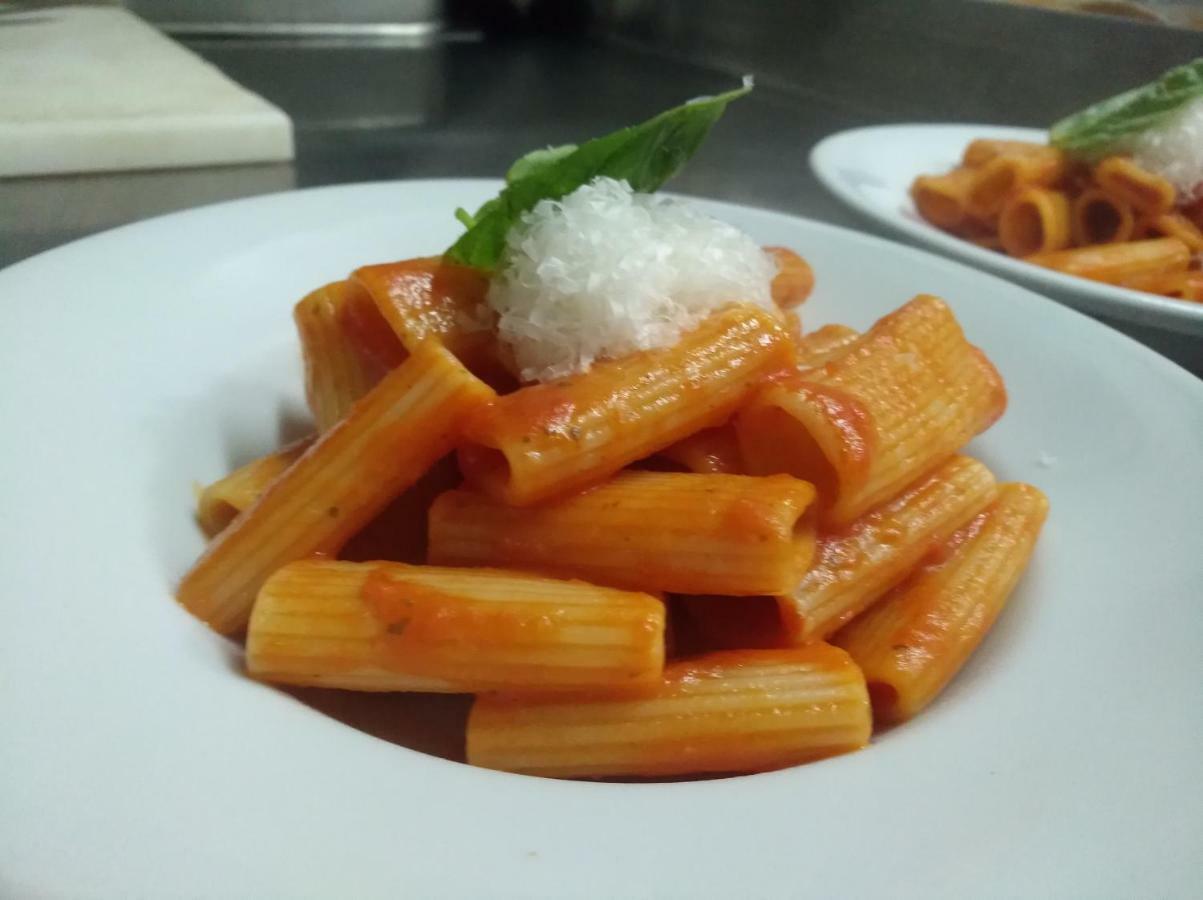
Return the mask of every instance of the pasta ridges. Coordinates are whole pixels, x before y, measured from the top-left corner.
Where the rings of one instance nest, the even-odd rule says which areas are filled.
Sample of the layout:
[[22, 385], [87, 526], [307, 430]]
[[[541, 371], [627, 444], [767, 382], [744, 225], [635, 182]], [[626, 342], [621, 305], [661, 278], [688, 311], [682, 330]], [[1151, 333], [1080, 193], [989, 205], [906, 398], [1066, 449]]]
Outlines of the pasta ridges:
[[[468, 758], [475, 764], [545, 775], [577, 777], [596, 775], [666, 775], [679, 773], [765, 770], [854, 749], [867, 742], [870, 727], [867, 692], [858, 669], [847, 656], [827, 645], [817, 644], [790, 651], [745, 651], [713, 654], [668, 665], [660, 683], [639, 688], [635, 693], [601, 691], [551, 695], [497, 695], [478, 698], [469, 719]], [[724, 684], [728, 674], [737, 670], [745, 677], [740, 689], [698, 694], [695, 690]], [[758, 685], [747, 677], [756, 671], [773, 673]]]
[[182, 604], [219, 631], [230, 632], [244, 627], [259, 588], [279, 566], [318, 553], [333, 553], [451, 449], [457, 423], [466, 411], [492, 394], [490, 389], [469, 374], [444, 348], [425, 344], [352, 408], [352, 412], [329, 431], [277, 479], [248, 510], [214, 540], [181, 583], [176, 596]]
[[527, 506], [592, 485], [628, 464], [663, 449], [701, 429], [721, 425], [762, 377], [793, 364], [793, 343], [774, 318], [761, 309], [737, 304], [708, 318], [674, 348], [642, 352], [623, 359], [597, 363], [589, 373], [521, 389], [482, 409], [465, 427], [469, 443], [460, 449], [460, 462], [469, 483], [510, 505]]
[[[649, 595], [496, 570], [460, 570], [380, 562], [306, 561], [287, 565], [265, 583], [252, 614], [247, 647], [248, 669], [260, 678], [332, 686], [372, 682], [377, 690], [410, 690], [413, 679], [436, 682], [456, 691], [544, 687], [556, 689], [610, 684], [627, 685], [657, 677], [663, 664], [664, 604]], [[341, 615], [332, 617], [315, 608], [314, 594], [324, 594]]]
[[899, 495], [847, 528], [819, 536], [815, 561], [795, 590], [777, 597], [784, 623], [794, 641], [803, 642], [830, 634], [905, 577], [933, 546], [944, 540], [994, 499], [996, 489], [990, 472], [979, 463], [966, 457], [954, 457]]
[[813, 552], [814, 518], [808, 513], [816, 492], [810, 484], [785, 475], [763, 478], [735, 475], [627, 471], [601, 485], [567, 498], [531, 508], [515, 508], [473, 490], [451, 491], [438, 498], [430, 509], [430, 561], [442, 565], [509, 565], [564, 577], [578, 577], [617, 587], [676, 592], [758, 595], [792, 587], [802, 576]]
[[885, 722], [905, 719], [922, 709], [950, 680], [993, 623], [1027, 561], [1047, 511], [1047, 499], [1030, 485], [1008, 484], [1000, 487], [997, 500], [949, 539], [918, 568], [871, 609], [839, 632], [833, 639], [850, 652], [866, 672], [877, 715]]
[[764, 389], [735, 421], [747, 470], [759, 474], [783, 471], [813, 481], [818, 489], [825, 523], [832, 528], [847, 524], [947, 459], [968, 440], [996, 420], [1006, 406], [1006, 393], [999, 375], [976, 347], [968, 343], [950, 310], [939, 298], [921, 295], [883, 319], [830, 362]]

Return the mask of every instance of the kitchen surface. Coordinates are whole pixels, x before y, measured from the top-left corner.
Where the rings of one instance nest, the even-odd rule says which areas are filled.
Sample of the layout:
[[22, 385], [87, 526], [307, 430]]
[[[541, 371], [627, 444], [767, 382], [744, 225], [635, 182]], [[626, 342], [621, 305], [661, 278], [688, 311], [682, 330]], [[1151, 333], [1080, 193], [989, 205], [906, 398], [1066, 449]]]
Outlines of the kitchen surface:
[[[736, 5], [726, 3], [452, 4], [443, 12], [426, 5], [409, 11], [420, 19], [389, 28], [376, 23], [332, 30], [313, 25], [272, 28], [174, 22], [177, 41], [292, 117], [295, 162], [0, 179], [0, 267], [100, 230], [175, 210], [263, 193], [371, 180], [501, 175], [513, 159], [535, 146], [568, 142], [631, 123], [690, 97], [728, 89], [746, 72], [756, 75], [757, 90], [728, 112], [728, 120], [671, 188], [677, 191], [771, 208], [882, 234], [823, 190], [807, 167], [807, 153], [825, 134], [864, 125], [909, 121], [971, 122], [1040, 127], [1098, 98], [1152, 78], [1166, 68], [1200, 53], [1200, 32], [1119, 18], [965, 0], [924, 0], [907, 4], [852, 0]], [[1197, 338], [1125, 323], [1123, 330], [1202, 374]], [[180, 19], [180, 4], [134, 4], [143, 15]], [[377, 21], [387, 3], [368, 10]]]

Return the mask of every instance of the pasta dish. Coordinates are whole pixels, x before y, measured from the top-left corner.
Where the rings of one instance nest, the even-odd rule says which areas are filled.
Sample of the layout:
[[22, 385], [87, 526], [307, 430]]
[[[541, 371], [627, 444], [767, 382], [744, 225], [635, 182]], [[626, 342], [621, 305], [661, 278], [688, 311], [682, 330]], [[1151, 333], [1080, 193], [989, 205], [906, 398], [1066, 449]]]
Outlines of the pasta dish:
[[805, 330], [798, 312], [815, 282], [811, 266], [795, 249], [759, 246], [739, 230], [653, 192], [682, 164], [739, 91], [691, 102], [634, 127], [581, 144], [537, 151], [514, 164], [499, 195], [474, 213], [459, 211], [464, 235], [442, 255], [364, 266], [302, 298], [294, 307], [315, 434], [232, 471], [199, 494], [198, 519], [212, 540], [178, 587], [178, 602], [222, 635], [245, 636], [245, 671], [259, 681], [360, 691], [475, 694], [463, 741], [468, 763], [517, 773], [570, 778], [661, 777], [766, 771], [860, 749], [876, 728], [907, 720], [933, 701], [989, 631], [1029, 560], [1047, 511], [1047, 499], [1032, 485], [1001, 482], [963, 447], [1005, 413], [1004, 381], [940, 297], [917, 295], [861, 333], [840, 324]]
[[1198, 262], [1203, 251], [1203, 59], [1171, 71], [1154, 83], [1103, 102], [1052, 126], [1049, 144], [1002, 140], [975, 139], [966, 147], [959, 165], [948, 173], [919, 175], [910, 190], [918, 213], [932, 225], [974, 243], [1056, 271], [1122, 287], [1203, 303], [1203, 273]]

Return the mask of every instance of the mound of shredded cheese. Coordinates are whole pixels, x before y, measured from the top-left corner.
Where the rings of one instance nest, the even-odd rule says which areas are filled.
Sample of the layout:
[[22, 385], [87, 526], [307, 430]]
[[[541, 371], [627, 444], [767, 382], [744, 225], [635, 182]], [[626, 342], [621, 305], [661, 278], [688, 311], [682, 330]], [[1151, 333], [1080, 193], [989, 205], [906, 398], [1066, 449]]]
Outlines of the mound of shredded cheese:
[[746, 234], [701, 212], [688, 203], [633, 191], [626, 182], [600, 177], [556, 201], [539, 201], [510, 232], [504, 262], [494, 277], [487, 300], [498, 314], [501, 339], [510, 347], [524, 380], [545, 380], [588, 370], [595, 360], [621, 357], [636, 351], [669, 346], [715, 309], [737, 300], [773, 309], [770, 286], [777, 264]]
[[1133, 140], [1131, 150], [1135, 161], [1144, 168], [1160, 175], [1173, 184], [1181, 198], [1192, 199], [1203, 195], [1203, 98], [1188, 104], [1162, 124], [1144, 131]]

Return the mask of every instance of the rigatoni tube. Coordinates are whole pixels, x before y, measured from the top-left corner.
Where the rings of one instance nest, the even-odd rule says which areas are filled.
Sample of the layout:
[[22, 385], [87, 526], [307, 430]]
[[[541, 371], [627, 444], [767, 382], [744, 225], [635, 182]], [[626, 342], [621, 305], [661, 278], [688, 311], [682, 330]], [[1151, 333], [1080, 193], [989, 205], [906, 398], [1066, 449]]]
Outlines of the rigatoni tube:
[[664, 605], [654, 596], [499, 570], [461, 570], [380, 562], [302, 561], [281, 568], [262, 586], [248, 628], [246, 660], [250, 675], [274, 682], [369, 691], [467, 692], [500, 689], [576, 689], [595, 686], [628, 686], [658, 680], [663, 667]]
[[1011, 256], [1024, 257], [1040, 252], [1049, 252], [1062, 249], [1069, 245], [1071, 238], [1071, 221], [1069, 200], [1063, 192], [1038, 187], [1030, 187], [1017, 192], [1004, 206], [999, 217], [999, 235], [1002, 247]]
[[906, 720], [923, 709], [957, 673], [992, 626], [1026, 566], [1048, 511], [1048, 501], [1038, 489], [1026, 484], [1000, 485], [998, 499], [940, 547], [935, 556], [873, 607], [841, 630], [832, 640], [847, 650], [865, 673], [876, 719], [885, 723]]
[[933, 545], [944, 540], [996, 498], [995, 479], [981, 462], [959, 455], [845, 529], [819, 535], [813, 564], [795, 590], [776, 596], [789, 638], [799, 644], [828, 636], [865, 609], [906, 576]]
[[952, 313], [940, 299], [922, 295], [882, 319], [833, 361], [765, 386], [735, 419], [745, 466], [750, 474], [788, 473], [816, 484], [828, 526], [845, 526], [945, 460], [1002, 414], [1007, 400], [1001, 376], [979, 350], [967, 341]]
[[1137, 213], [1149, 216], [1157, 216], [1171, 211], [1175, 200], [1175, 190], [1172, 184], [1163, 178], [1142, 168], [1130, 159], [1123, 157], [1110, 157], [1099, 163], [1094, 170], [1094, 177], [1099, 186], [1109, 193], [1126, 201]]
[[411, 352], [424, 341], [433, 338], [444, 344], [474, 372], [490, 374], [497, 365], [492, 327], [495, 317], [485, 301], [489, 283], [486, 275], [478, 270], [449, 263], [437, 256], [362, 267], [353, 272], [353, 279], [366, 290], [403, 345]]
[[1001, 156], [1011, 156], [1036, 155], [1045, 153], [1048, 149], [1047, 145], [1041, 143], [1013, 140], [989, 139], [974, 139], [967, 145], [962, 158], [962, 165], [975, 168], [982, 166]]
[[843, 354], [860, 336], [856, 330], [842, 324], [829, 324], [796, 338], [797, 364], [800, 369], [813, 368], [834, 360]]
[[1145, 226], [1148, 231], [1154, 234], [1180, 239], [1193, 253], [1203, 253], [1203, 230], [1189, 218], [1181, 213], [1172, 212], [1159, 215], [1147, 220]]
[[968, 192], [966, 203], [969, 214], [980, 220], [988, 220], [997, 215], [1012, 194], [1028, 186], [1050, 186], [1058, 182], [1065, 173], [1067, 165], [1065, 157], [1060, 151], [1050, 147], [1043, 147], [1038, 150], [1011, 155], [999, 155], [974, 171], [974, 177]]
[[814, 497], [813, 485], [788, 476], [761, 478], [737, 475], [628, 471], [592, 489], [559, 501], [530, 508], [513, 508], [475, 491], [459, 490], [445, 493], [432, 504], [429, 519], [429, 560], [434, 564], [462, 566], [512, 566], [639, 590], [746, 596], [790, 591], [800, 581], [814, 553], [814, 524], [807, 511]]
[[213, 537], [232, 522], [237, 515], [254, 504], [266, 490], [268, 486], [301, 456], [312, 443], [313, 438], [305, 438], [270, 454], [251, 461], [204, 488], [198, 497], [197, 518], [208, 537]]
[[945, 230], [954, 231], [961, 229], [969, 220], [968, 197], [976, 177], [976, 170], [968, 168], [960, 168], [943, 175], [921, 175], [913, 181], [910, 191], [911, 197], [920, 215], [930, 223]]
[[1193, 273], [1187, 270], [1170, 270], [1141, 273], [1129, 277], [1122, 280], [1119, 285], [1130, 289], [1168, 296], [1181, 295]]
[[467, 762], [484, 767], [551, 777], [664, 776], [765, 771], [782, 768], [858, 749], [867, 743], [872, 725], [863, 675], [843, 651], [821, 643], [785, 650], [721, 652], [668, 664], [659, 683], [637, 691], [572, 693], [564, 696], [481, 695], [468, 716]]
[[1096, 187], [1086, 189], [1074, 199], [1071, 210], [1071, 236], [1074, 243], [1080, 246], [1128, 241], [1133, 237], [1135, 226], [1135, 216], [1131, 205], [1126, 201]]
[[794, 251], [784, 247], [770, 246], [763, 249], [777, 262], [778, 270], [771, 283], [771, 295], [774, 302], [780, 309], [787, 310], [797, 306], [804, 302], [813, 290], [815, 278], [811, 266]]
[[1203, 302], [1203, 274], [1197, 273], [1187, 278], [1182, 287], [1180, 295], [1182, 299], [1193, 302]]
[[1191, 255], [1189, 247], [1178, 238], [1158, 238], [1147, 240], [1092, 246], [1034, 255], [1027, 258], [1029, 262], [1067, 274], [1111, 284], [1121, 285], [1131, 280], [1162, 273], [1185, 271], [1189, 266]]
[[772, 315], [758, 308], [740, 304], [713, 315], [673, 346], [600, 363], [586, 373], [527, 387], [497, 399], [472, 417], [465, 430], [466, 442], [458, 455], [466, 479], [488, 494], [511, 505], [526, 506], [597, 483], [632, 462], [648, 456], [701, 429], [722, 424], [768, 374], [793, 366], [793, 343]]
[[342, 419], [270, 486], [260, 499], [216, 538], [181, 582], [176, 596], [180, 603], [219, 632], [234, 632], [244, 628], [257, 592], [271, 573], [285, 564], [318, 553], [333, 553], [454, 446], [459, 425], [469, 412], [494, 397], [493, 391], [473, 376], [443, 346], [430, 342], [419, 347], [407, 361], [391, 372]]
[[294, 310], [294, 318], [299, 334], [305, 367], [306, 396], [319, 432], [326, 431], [344, 417], [354, 403], [368, 392], [388, 371], [356, 341], [354, 331], [349, 327], [351, 307], [360, 299], [367, 299], [363, 289], [353, 282], [343, 281], [329, 284], [311, 293], [298, 302]]

